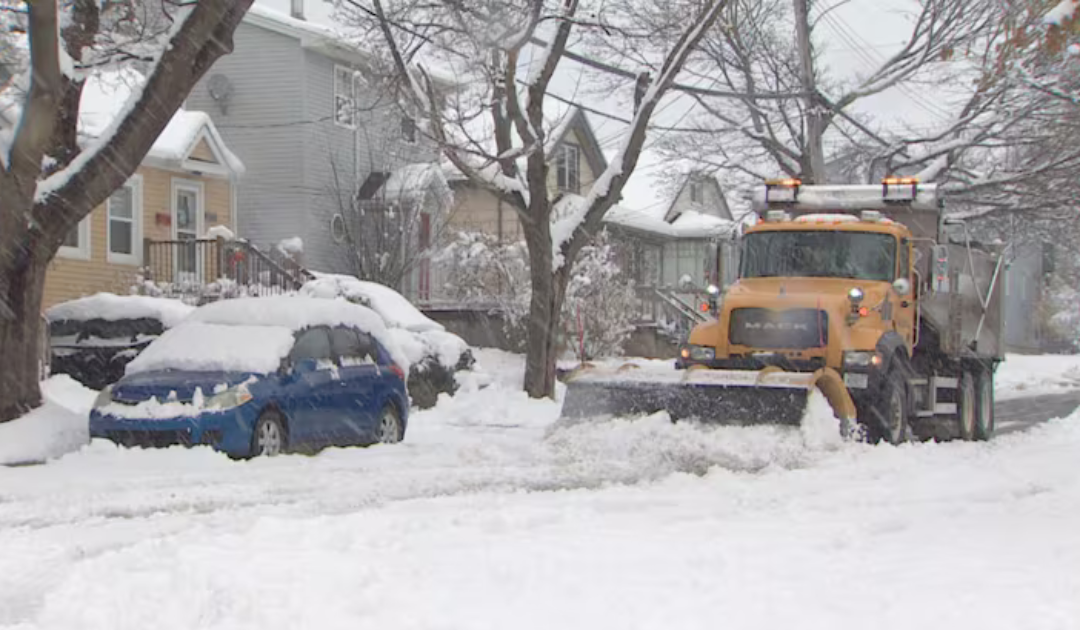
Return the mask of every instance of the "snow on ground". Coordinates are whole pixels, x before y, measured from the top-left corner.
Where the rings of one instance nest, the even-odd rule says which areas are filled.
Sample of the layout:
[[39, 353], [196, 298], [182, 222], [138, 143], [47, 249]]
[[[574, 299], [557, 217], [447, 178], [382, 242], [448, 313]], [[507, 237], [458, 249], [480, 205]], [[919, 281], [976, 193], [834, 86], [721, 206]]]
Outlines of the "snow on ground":
[[87, 416], [98, 392], [86, 388], [67, 375], [56, 375], [42, 383], [43, 405], [25, 416], [10, 422], [0, 424], [0, 466], [35, 462], [55, 457], [78, 449], [89, 442]]
[[1080, 628], [1080, 463], [1080, 414], [986, 443], [915, 444], [873, 447], [835, 439], [835, 421], [816, 408], [806, 429], [708, 427], [669, 423], [664, 416], [567, 426], [557, 425], [558, 403], [528, 399], [520, 390], [521, 357], [481, 349], [477, 361], [497, 380], [484, 390], [465, 383], [459, 395], [412, 416], [404, 444], [331, 451], [236, 463], [207, 449], [125, 450], [97, 442], [46, 466], [0, 469], [0, 629], [395, 628], [749, 628]]
[[1080, 390], [1080, 355], [1031, 355], [1009, 354], [999, 368], [995, 376], [995, 386], [996, 396], [1000, 400]]

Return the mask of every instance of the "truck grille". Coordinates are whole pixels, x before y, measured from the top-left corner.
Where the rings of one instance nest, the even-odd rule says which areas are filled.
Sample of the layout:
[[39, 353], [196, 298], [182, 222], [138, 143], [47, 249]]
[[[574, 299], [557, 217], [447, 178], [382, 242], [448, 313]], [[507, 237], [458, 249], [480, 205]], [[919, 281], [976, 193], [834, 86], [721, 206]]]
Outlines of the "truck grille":
[[729, 340], [731, 344], [766, 349], [799, 349], [825, 346], [828, 341], [828, 315], [826, 311], [811, 308], [776, 310], [761, 308], [741, 308], [732, 310], [729, 327]]

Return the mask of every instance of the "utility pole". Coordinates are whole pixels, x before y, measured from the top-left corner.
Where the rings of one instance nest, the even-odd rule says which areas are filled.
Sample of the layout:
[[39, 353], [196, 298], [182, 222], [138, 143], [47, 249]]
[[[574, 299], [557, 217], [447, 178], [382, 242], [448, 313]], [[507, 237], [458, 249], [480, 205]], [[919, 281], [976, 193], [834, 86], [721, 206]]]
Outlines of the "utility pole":
[[809, 153], [810, 178], [814, 184], [826, 184], [825, 165], [822, 139], [824, 128], [823, 110], [817, 94], [809, 26], [809, 0], [794, 0], [794, 10], [797, 41], [801, 62], [801, 76], [805, 102], [806, 132], [806, 146]]

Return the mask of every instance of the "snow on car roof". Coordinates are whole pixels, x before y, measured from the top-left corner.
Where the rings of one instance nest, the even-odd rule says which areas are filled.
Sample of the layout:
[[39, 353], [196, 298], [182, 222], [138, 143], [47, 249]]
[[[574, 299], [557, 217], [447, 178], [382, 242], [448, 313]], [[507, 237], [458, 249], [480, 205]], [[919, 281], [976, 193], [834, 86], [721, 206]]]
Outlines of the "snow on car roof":
[[94, 295], [73, 300], [53, 306], [46, 311], [46, 318], [50, 321], [67, 320], [86, 321], [94, 319], [102, 319], [107, 321], [146, 318], [159, 320], [167, 329], [176, 326], [196, 309], [178, 300], [145, 296], [119, 295], [108, 293], [99, 293]]
[[246, 372], [265, 374], [276, 371], [294, 344], [293, 330], [287, 327], [251, 325], [251, 326], [215, 324], [189, 321], [164, 333], [126, 366], [126, 374], [163, 370]]
[[[369, 308], [340, 299], [330, 300], [299, 296], [275, 296], [271, 297], [240, 298], [223, 300], [198, 308], [184, 324], [193, 323], [213, 324], [234, 329], [245, 327], [258, 329], [279, 328], [289, 332], [290, 344], [275, 357], [278, 361], [291, 349], [293, 332], [312, 326], [334, 326], [343, 325], [356, 327], [372, 335], [389, 351], [394, 361], [406, 370], [410, 362], [387, 332], [381, 317]], [[146, 351], [156, 346], [156, 341]]]
[[315, 273], [317, 278], [308, 282], [300, 289], [303, 295], [319, 298], [342, 297], [349, 299], [359, 299], [368, 303], [371, 309], [378, 313], [390, 328], [401, 328], [415, 332], [422, 332], [434, 330], [444, 330], [443, 326], [427, 317], [403, 296], [391, 288], [381, 284], [361, 280], [352, 276], [339, 274]]

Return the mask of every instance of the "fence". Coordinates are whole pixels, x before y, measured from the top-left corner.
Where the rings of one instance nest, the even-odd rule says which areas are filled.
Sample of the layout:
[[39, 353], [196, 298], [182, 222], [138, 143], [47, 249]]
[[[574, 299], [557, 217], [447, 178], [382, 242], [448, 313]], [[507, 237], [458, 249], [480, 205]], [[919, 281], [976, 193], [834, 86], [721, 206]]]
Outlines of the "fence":
[[158, 291], [168, 295], [199, 295], [211, 298], [228, 297], [230, 292], [251, 295], [264, 295], [294, 291], [313, 277], [309, 271], [285, 255], [274, 257], [263, 252], [245, 240], [205, 239], [188, 239], [164, 241], [148, 240], [144, 241], [143, 279]]

